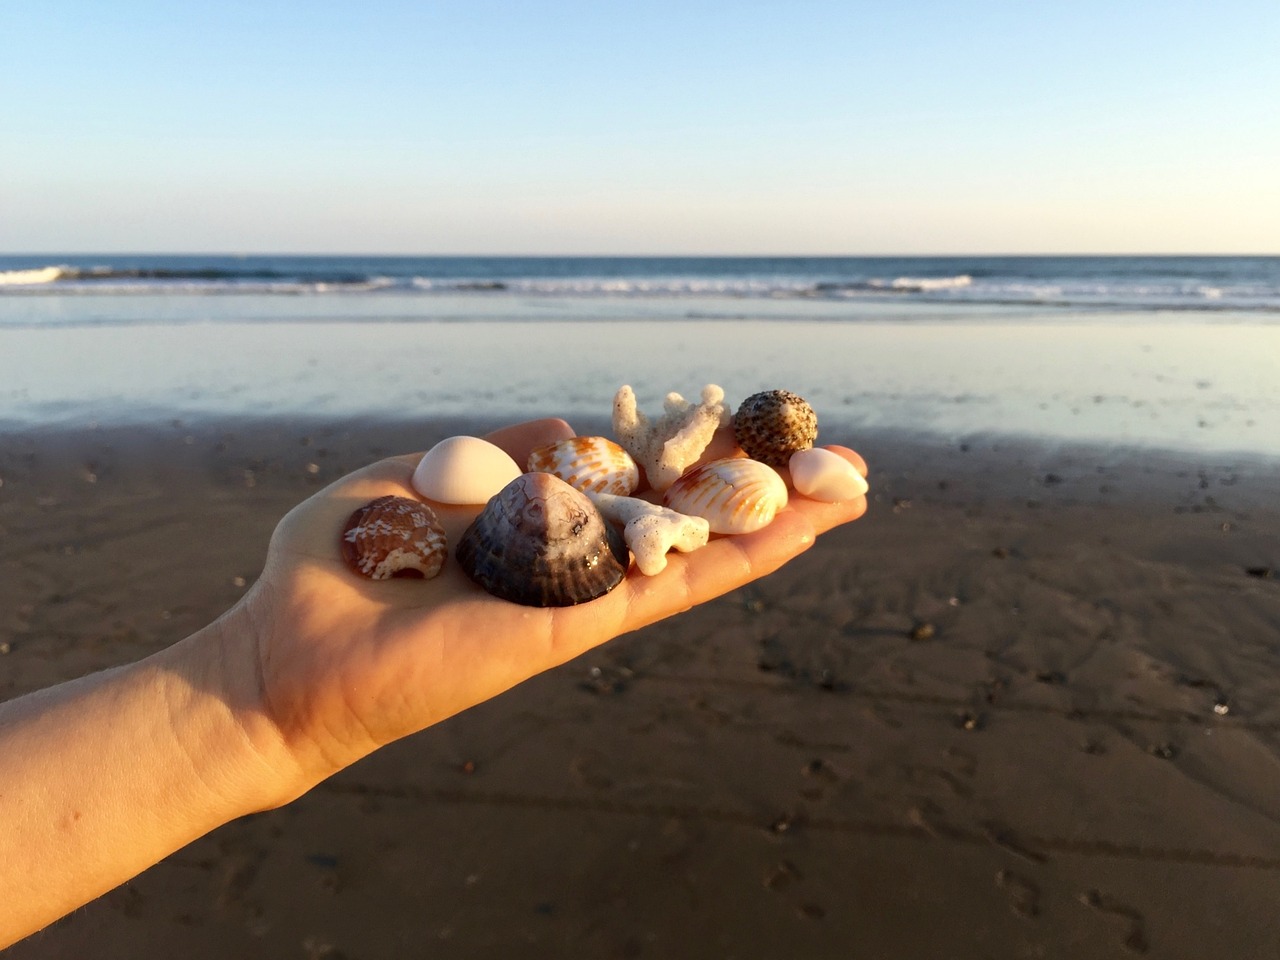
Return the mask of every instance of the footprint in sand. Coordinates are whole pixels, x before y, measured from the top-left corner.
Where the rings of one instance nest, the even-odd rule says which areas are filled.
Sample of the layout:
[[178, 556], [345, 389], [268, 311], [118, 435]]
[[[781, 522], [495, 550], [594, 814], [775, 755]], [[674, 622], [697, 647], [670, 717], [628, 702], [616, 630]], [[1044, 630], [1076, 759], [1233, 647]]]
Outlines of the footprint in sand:
[[781, 860], [766, 872], [763, 881], [765, 888], [772, 891], [777, 891], [785, 889], [802, 878], [802, 874], [794, 863], [788, 860]]
[[1037, 884], [1025, 877], [1002, 868], [995, 876], [996, 885], [1008, 894], [1011, 908], [1017, 914], [1028, 919], [1034, 919], [1039, 916], [1041, 893]]
[[1126, 925], [1126, 933], [1122, 942], [1125, 948], [1136, 954], [1148, 954], [1149, 948], [1145, 926], [1145, 918], [1138, 910], [1103, 894], [1094, 888], [1079, 895], [1079, 902], [1105, 915], [1117, 918]]

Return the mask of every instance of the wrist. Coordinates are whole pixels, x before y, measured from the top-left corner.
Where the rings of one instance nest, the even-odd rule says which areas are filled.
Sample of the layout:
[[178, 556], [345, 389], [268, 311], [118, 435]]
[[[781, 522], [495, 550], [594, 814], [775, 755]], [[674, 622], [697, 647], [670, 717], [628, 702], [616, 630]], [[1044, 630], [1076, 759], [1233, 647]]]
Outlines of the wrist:
[[250, 604], [242, 602], [205, 628], [151, 658], [164, 683], [173, 734], [190, 767], [194, 783], [205, 793], [211, 809], [223, 809], [229, 819], [286, 804], [314, 785], [303, 772], [266, 706], [262, 682], [255, 623]]

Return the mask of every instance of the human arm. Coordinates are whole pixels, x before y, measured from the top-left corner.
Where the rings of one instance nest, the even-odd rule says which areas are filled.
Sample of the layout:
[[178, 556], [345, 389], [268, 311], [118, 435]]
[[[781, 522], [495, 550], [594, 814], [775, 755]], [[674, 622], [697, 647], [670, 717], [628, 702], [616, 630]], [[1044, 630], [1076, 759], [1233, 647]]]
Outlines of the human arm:
[[[338, 557], [337, 534], [351, 510], [387, 493], [414, 496], [408, 484], [416, 456], [386, 460], [350, 475], [298, 506], [278, 525], [262, 575], [244, 599], [214, 624], [149, 658], [0, 705], [0, 944], [7, 944], [110, 889], [206, 832], [238, 816], [283, 804], [383, 744], [429, 726], [613, 637], [715, 597], [776, 568], [805, 549], [816, 534], [862, 513], [862, 501], [831, 505], [796, 499], [764, 532], [716, 540], [693, 554], [673, 556], [664, 572], [650, 579], [633, 570], [613, 593], [578, 607], [543, 609], [516, 606], [478, 591], [451, 560], [436, 580], [371, 582], [351, 574]], [[569, 432], [562, 421], [540, 421], [492, 436], [521, 460], [530, 447]], [[452, 543], [477, 508], [438, 509]]]

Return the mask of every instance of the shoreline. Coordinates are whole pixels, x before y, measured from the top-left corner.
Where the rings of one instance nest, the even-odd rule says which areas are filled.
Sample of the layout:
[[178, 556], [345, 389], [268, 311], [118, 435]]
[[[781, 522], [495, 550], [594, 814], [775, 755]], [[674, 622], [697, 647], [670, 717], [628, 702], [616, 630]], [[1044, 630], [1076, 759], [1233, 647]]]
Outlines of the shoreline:
[[[1176, 456], [978, 436], [943, 442], [869, 429], [821, 438], [857, 447], [872, 465], [869, 513], [766, 580], [684, 615], [624, 637], [363, 761], [289, 806], [229, 824], [9, 952], [17, 960], [76, 955], [396, 957], [428, 948], [434, 956], [845, 956], [852, 945], [871, 955], [1248, 956], [1267, 951], [1280, 934], [1274, 906], [1280, 883], [1280, 661], [1280, 481], [1272, 461]], [[254, 419], [6, 432], [0, 445], [0, 642], [0, 698], [146, 655], [209, 622], [240, 596], [259, 571], [272, 528], [290, 507], [331, 479], [376, 459], [500, 422]], [[581, 431], [608, 425], [602, 419], [571, 421]]]
[[[249, 414], [286, 419], [299, 411], [336, 421], [402, 419], [424, 410], [434, 417], [526, 417], [528, 410], [553, 410], [568, 417], [607, 415], [617, 387], [630, 382], [645, 409], [656, 409], [669, 389], [693, 396], [710, 378], [724, 387], [731, 401], [772, 386], [783, 386], [807, 398], [827, 425], [843, 430], [902, 430], [957, 437], [992, 432], [1091, 443], [1220, 451], [1249, 450], [1280, 457], [1280, 416], [1271, 358], [1280, 354], [1280, 326], [1159, 322], [1111, 327], [1099, 324], [880, 322], [842, 324], [695, 320], [675, 322], [525, 320], [471, 323], [193, 324], [153, 327], [0, 330], [0, 422], [50, 423], [182, 418], [233, 419]], [[708, 378], [708, 358], [715, 358], [716, 374]]]

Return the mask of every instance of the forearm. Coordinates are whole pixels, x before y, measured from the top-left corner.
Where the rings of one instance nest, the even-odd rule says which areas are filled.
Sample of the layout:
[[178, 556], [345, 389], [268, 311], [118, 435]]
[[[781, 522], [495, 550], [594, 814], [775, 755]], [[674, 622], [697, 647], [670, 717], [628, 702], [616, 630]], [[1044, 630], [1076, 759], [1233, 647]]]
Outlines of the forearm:
[[201, 835], [238, 816], [283, 802], [298, 791], [285, 753], [273, 749], [272, 730], [253, 703], [254, 671], [233, 663], [249, 649], [234, 619], [215, 625], [143, 661], [93, 675], [0, 705], [0, 904], [0, 947], [5, 946], [120, 884]]

